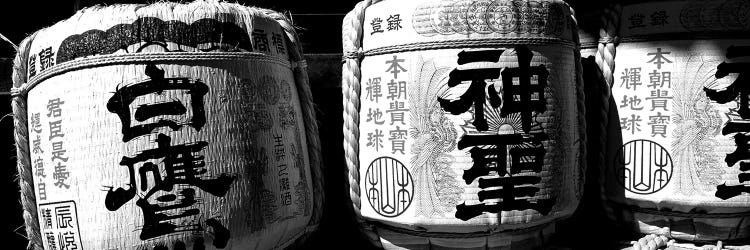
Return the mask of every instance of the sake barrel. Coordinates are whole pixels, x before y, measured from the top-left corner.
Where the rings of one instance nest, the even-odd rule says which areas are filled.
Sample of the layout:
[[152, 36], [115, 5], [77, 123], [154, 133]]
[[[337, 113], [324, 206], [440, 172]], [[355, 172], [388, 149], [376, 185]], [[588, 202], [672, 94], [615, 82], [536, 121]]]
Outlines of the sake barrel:
[[216, 1], [197, 1], [187, 4], [161, 2], [148, 5], [110, 5], [83, 9], [70, 18], [35, 33], [23, 42], [15, 61], [13, 100], [24, 215], [31, 245], [37, 249], [271, 249], [286, 247], [317, 227], [322, 201], [317, 132], [306, 74], [295, 32], [285, 17], [272, 11]]
[[746, 75], [750, 58], [749, 15], [750, 3], [746, 1], [718, 0], [714, 1], [629, 1], [622, 3], [619, 17], [621, 42], [617, 47], [612, 78], [612, 95], [616, 104], [610, 115], [609, 139], [604, 186], [608, 202], [615, 216], [625, 223], [630, 231], [643, 234], [658, 234], [679, 240], [697, 242], [749, 243], [750, 239], [750, 176], [748, 165], [747, 132], [749, 123]]
[[352, 204], [365, 233], [375, 245], [387, 248], [533, 248], [543, 245], [555, 230], [555, 223], [571, 214], [580, 200], [583, 180], [585, 132], [582, 88], [576, 27], [569, 7], [562, 1], [386, 1], [362, 1], [344, 18], [343, 31], [345, 62], [343, 69], [344, 121], [345, 148]]

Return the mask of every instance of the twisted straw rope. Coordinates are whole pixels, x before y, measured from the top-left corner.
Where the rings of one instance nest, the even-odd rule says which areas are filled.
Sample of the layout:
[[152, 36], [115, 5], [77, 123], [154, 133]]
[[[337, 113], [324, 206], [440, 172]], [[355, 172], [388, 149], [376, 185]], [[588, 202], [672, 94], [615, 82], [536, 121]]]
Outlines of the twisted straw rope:
[[[622, 12], [622, 6], [619, 4], [614, 4], [605, 9], [601, 15], [603, 27], [600, 28], [600, 37], [597, 50], [595, 57], [595, 62], [598, 66], [602, 74], [603, 80], [606, 84], [603, 89], [602, 98], [602, 107], [600, 111], [602, 118], [602, 122], [599, 127], [600, 131], [600, 144], [599, 164], [606, 167], [607, 161], [607, 150], [610, 107], [611, 89], [614, 83], [616, 47], [619, 42], [618, 33], [620, 29], [620, 16]], [[605, 210], [605, 214], [613, 221], [616, 221], [615, 212], [612, 207], [606, 204], [607, 199], [606, 194], [605, 185], [600, 185], [600, 198], [601, 202], [600, 206]], [[605, 181], [605, 172], [599, 173], [601, 181]]]
[[670, 240], [671, 234], [669, 227], [664, 227], [654, 234], [650, 234], [643, 237], [636, 241], [631, 241], [634, 250], [655, 250], [664, 247], [675, 247], [679, 249], [702, 250], [721, 250], [725, 249], [732, 250], [750, 250], [750, 246], [747, 245], [743, 246], [727, 246], [720, 240], [716, 242], [716, 245], [704, 245], [699, 247], [693, 244], [678, 243], [674, 240]]
[[[567, 3], [563, 2], [568, 8], [570, 12], [569, 18], [572, 22], [572, 27], [571, 27], [574, 44], [574, 57], [576, 88], [577, 111], [578, 113], [577, 118], [579, 139], [578, 143], [579, 143], [580, 160], [579, 175], [585, 176], [587, 165], [588, 153], [586, 148], [587, 142], [586, 98], [585, 91], [585, 83], [583, 80], [583, 68], [581, 60], [581, 46], [578, 31], [578, 22], [574, 8]], [[580, 189], [584, 188], [584, 183], [578, 183]], [[581, 190], [581, 194], [584, 192]]]
[[351, 12], [346, 15], [343, 21], [342, 28], [342, 42], [343, 50], [346, 55], [354, 55], [344, 57], [344, 62], [342, 68], [342, 93], [344, 97], [343, 105], [344, 139], [344, 145], [345, 157], [348, 173], [349, 192], [356, 220], [365, 236], [375, 245], [382, 248], [379, 236], [375, 231], [373, 226], [366, 223], [362, 217], [361, 212], [361, 192], [359, 186], [359, 120], [360, 98], [361, 82], [360, 84], [361, 73], [360, 68], [361, 58], [356, 58], [362, 55], [362, 47], [363, 29], [365, 10], [367, 7], [380, 1], [381, 0], [365, 0], [358, 3]]
[[608, 8], [606, 8], [602, 14], [602, 22], [605, 26], [600, 29], [600, 38], [597, 53], [595, 59], [601, 70], [607, 83], [611, 87], [614, 83], [615, 60], [616, 52], [616, 47], [619, 42], [618, 34], [620, 29], [620, 16], [622, 11], [622, 7], [620, 4], [616, 4]]
[[[43, 246], [40, 228], [39, 229], [37, 208], [33, 177], [30, 160], [28, 135], [27, 112], [27, 99], [25, 95], [15, 95], [12, 99], [12, 108], [14, 120], [14, 134], [17, 150], [17, 169], [19, 176], [18, 181], [20, 189], [20, 197], [23, 210], [22, 215], [25, 223], [26, 233], [28, 240], [27, 249], [41, 250]], [[26, 82], [27, 62], [30, 45], [37, 33], [34, 33], [20, 44], [17, 54], [14, 60], [12, 80], [14, 88], [19, 88]]]

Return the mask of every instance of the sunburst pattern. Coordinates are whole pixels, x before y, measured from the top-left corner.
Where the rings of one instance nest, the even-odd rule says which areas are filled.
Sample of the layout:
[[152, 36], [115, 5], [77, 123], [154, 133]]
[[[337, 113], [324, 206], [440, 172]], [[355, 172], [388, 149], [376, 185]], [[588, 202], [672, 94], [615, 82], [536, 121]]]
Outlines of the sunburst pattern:
[[675, 182], [677, 192], [685, 195], [708, 194], [713, 192], [723, 172], [722, 167], [723, 161], [719, 155], [715, 152], [719, 142], [714, 139], [720, 132], [722, 120], [719, 112], [704, 93], [703, 87], [714, 89], [721, 88], [719, 81], [715, 78], [716, 66], [720, 62], [708, 61], [696, 54], [691, 54], [686, 57], [678, 57], [676, 62], [684, 66], [680, 71], [686, 73], [682, 81], [674, 83], [672, 90], [674, 100], [672, 121], [676, 125], [673, 130], [672, 153], [675, 159]]

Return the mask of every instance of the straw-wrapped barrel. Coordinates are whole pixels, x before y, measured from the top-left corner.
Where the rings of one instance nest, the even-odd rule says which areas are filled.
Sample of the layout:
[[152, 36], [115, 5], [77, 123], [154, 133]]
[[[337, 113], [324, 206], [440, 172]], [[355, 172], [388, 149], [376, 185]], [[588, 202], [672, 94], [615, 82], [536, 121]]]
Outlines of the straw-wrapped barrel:
[[585, 130], [577, 29], [569, 7], [563, 1], [402, 1], [362, 1], [345, 17], [343, 28], [345, 63], [343, 67], [344, 121], [345, 148], [352, 204], [364, 231], [375, 244], [387, 248], [534, 248], [546, 243], [555, 229], [555, 222], [571, 215], [580, 200], [583, 181]]
[[626, 1], [617, 5], [616, 21], [608, 23], [620, 25], [607, 29], [619, 31], [620, 42], [616, 47], [616, 53], [600, 50], [600, 54], [608, 55], [604, 68], [613, 69], [604, 74], [611, 79], [612, 95], [617, 104], [610, 114], [617, 117], [610, 120], [606, 166], [603, 170], [605, 195], [613, 216], [625, 223], [632, 233], [657, 234], [673, 239], [703, 243], [721, 241], [747, 244], [750, 238], [750, 153], [748, 149], [750, 116], [747, 91], [750, 56], [750, 2], [738, 0], [718, 0], [711, 1]]
[[286, 247], [317, 227], [322, 201], [318, 138], [305, 67], [295, 32], [286, 17], [273, 11], [214, 1], [197, 1], [189, 4], [162, 2], [149, 5], [111, 5], [83, 9], [70, 18], [33, 34], [21, 44], [14, 66], [13, 108], [15, 116], [21, 190], [27, 231], [32, 247], [39, 249], [266, 249]]

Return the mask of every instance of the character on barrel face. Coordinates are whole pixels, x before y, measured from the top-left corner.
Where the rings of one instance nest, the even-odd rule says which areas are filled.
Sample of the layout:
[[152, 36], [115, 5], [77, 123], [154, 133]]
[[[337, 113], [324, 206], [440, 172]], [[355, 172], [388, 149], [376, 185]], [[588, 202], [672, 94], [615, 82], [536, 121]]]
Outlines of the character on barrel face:
[[[739, 185], [728, 185], [724, 183], [717, 186], [715, 196], [721, 199], [726, 200], [743, 194], [744, 193], [750, 194], [750, 166], [750, 136], [747, 135], [750, 133], [750, 106], [750, 62], [739, 62], [727, 63], [725, 62], [718, 65], [716, 73], [716, 78], [722, 78], [732, 74], [737, 74], [736, 80], [730, 85], [721, 91], [703, 87], [707, 97], [712, 100], [722, 104], [735, 101], [737, 102], [738, 107], [729, 114], [730, 119], [726, 124], [722, 130], [723, 135], [735, 134], [734, 137], [737, 148], [735, 151], [727, 155], [725, 160], [728, 167], [733, 167], [739, 165], [740, 174], [738, 174]], [[750, 57], [750, 46], [730, 46], [727, 50], [727, 58]]]
[[366, 180], [365, 185], [368, 201], [373, 209], [379, 214], [386, 217], [395, 217], [403, 214], [410, 205], [412, 201], [414, 193], [412, 176], [408, 170], [402, 163], [395, 159], [390, 157], [379, 157], [372, 162], [368, 168], [366, 175]]
[[[203, 227], [198, 220], [203, 217], [197, 205], [201, 199], [196, 188], [214, 196], [223, 197], [228, 191], [235, 178], [227, 174], [221, 174], [216, 178], [210, 177], [206, 166], [205, 157], [200, 153], [210, 145], [205, 141], [185, 142], [176, 146], [172, 137], [161, 132], [157, 132], [155, 141], [156, 147], [138, 152], [135, 156], [123, 156], [120, 165], [128, 168], [130, 177], [128, 188], [109, 189], [105, 201], [108, 210], [115, 211], [138, 195], [137, 205], [142, 209], [144, 220], [140, 238], [144, 240], [182, 231], [202, 231]], [[149, 135], [164, 127], [176, 131], [186, 125], [200, 132], [206, 120], [203, 105], [203, 96], [208, 92], [208, 87], [199, 81], [190, 81], [184, 78], [164, 78], [164, 71], [157, 68], [150, 63], [145, 70], [150, 80], [120, 88], [107, 103], [109, 111], [118, 114], [122, 123], [123, 142], [128, 142], [138, 137]], [[217, 235], [214, 245], [222, 249], [227, 243], [229, 231], [215, 219], [204, 220], [206, 225], [213, 228]], [[187, 97], [186, 101], [176, 97]]]
[[[523, 173], [541, 173], [546, 153], [543, 142], [549, 139], [545, 131], [534, 128], [536, 115], [546, 112], [546, 99], [544, 93], [549, 73], [544, 65], [531, 66], [533, 53], [527, 46], [518, 46], [513, 50], [518, 61], [518, 67], [457, 69], [451, 71], [448, 86], [452, 88], [471, 80], [470, 86], [456, 101], [437, 97], [441, 107], [455, 116], [464, 113], [474, 107], [474, 119], [472, 123], [477, 131], [470, 134], [464, 134], [458, 142], [458, 150], [470, 148], [469, 152], [473, 161], [472, 167], [464, 171], [463, 178], [467, 185], [477, 180], [482, 191], [477, 192], [479, 204], [467, 205], [465, 202], [456, 206], [456, 218], [466, 221], [487, 212], [498, 214], [502, 211], [533, 209], [544, 215], [548, 214], [554, 204], [554, 199], [532, 199], [540, 189], [537, 185], [542, 181], [538, 175], [517, 175]], [[500, 107], [500, 117], [504, 118], [518, 114], [520, 118], [520, 131], [507, 131], [500, 129], [488, 132], [488, 123], [485, 117], [485, 109], [496, 109]], [[478, 62], [498, 63], [505, 50], [477, 50], [459, 52], [457, 63], [461, 65]], [[502, 78], [502, 93], [498, 93], [493, 84], [488, 85], [486, 81]], [[484, 107], [487, 100], [490, 107]]]

